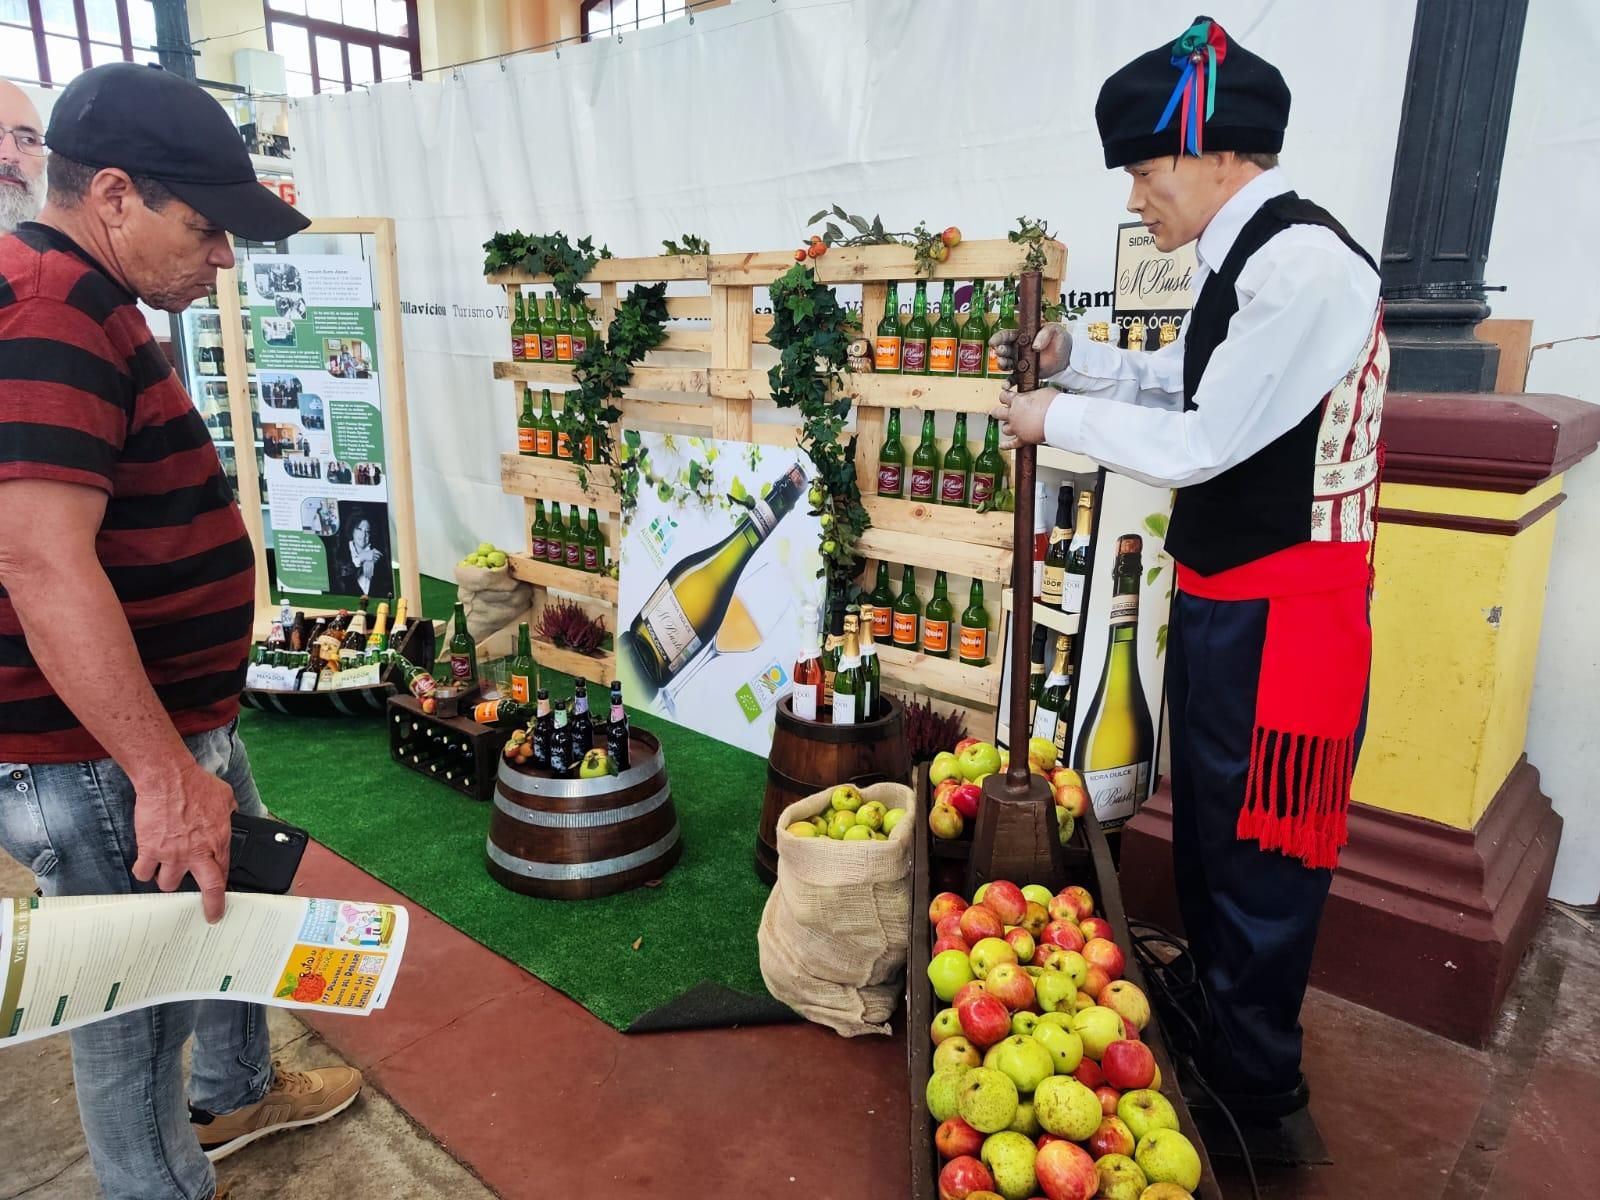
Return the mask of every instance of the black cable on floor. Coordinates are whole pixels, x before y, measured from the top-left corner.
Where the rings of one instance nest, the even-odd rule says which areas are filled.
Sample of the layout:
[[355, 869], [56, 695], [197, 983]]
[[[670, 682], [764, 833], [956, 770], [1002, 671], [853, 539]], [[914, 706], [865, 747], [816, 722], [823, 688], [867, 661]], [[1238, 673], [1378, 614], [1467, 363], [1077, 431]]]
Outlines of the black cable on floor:
[[[1143, 922], [1130, 922], [1129, 931], [1132, 948], [1147, 982], [1158, 992], [1164, 1028], [1171, 1029], [1173, 1016], [1182, 1022], [1186, 1045], [1181, 1049], [1169, 1034], [1168, 1041], [1189, 1076], [1203, 1090], [1226, 1120], [1238, 1145], [1248, 1176], [1253, 1200], [1262, 1200], [1248, 1147], [1237, 1121], [1201, 1072], [1192, 1049], [1201, 1045], [1202, 1032], [1180, 995], [1197, 997], [1203, 1006], [1204, 997], [1186, 942], [1160, 927]], [[1155, 952], [1155, 946], [1165, 946], [1178, 950], [1178, 958], [1169, 962]], [[1179, 973], [1173, 962], [1182, 962], [1190, 968], [1188, 980], [1173, 978]]]

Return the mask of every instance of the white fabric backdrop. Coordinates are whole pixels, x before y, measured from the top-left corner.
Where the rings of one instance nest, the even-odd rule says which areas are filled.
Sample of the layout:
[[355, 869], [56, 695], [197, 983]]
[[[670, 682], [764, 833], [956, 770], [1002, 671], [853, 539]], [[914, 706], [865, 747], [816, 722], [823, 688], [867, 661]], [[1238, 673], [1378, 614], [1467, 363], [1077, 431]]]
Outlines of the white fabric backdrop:
[[[293, 114], [297, 181], [305, 210], [321, 215], [389, 214], [398, 221], [402, 295], [408, 302], [442, 309], [404, 317], [422, 570], [442, 576], [469, 543], [523, 544], [520, 503], [499, 493], [497, 454], [515, 447], [511, 390], [491, 381], [489, 362], [506, 354], [507, 329], [480, 274], [482, 240], [497, 230], [591, 234], [623, 255], [656, 253], [661, 239], [689, 231], [708, 237], [715, 251], [772, 249], [794, 244], [806, 217], [829, 201], [883, 217], [891, 228], [958, 223], [969, 237], [998, 237], [1022, 214], [1046, 216], [1070, 247], [1069, 288], [1109, 288], [1116, 222], [1124, 217], [1125, 177], [1104, 169], [1091, 112], [1106, 73], [1185, 27], [1195, 12], [1191, 0], [1162, 0], [1133, 7], [1051, 0], [815, 0], [745, 1], [625, 39], [471, 66], [438, 82], [385, 84], [374, 91], [301, 100]], [[1286, 67], [1295, 102], [1285, 162], [1300, 190], [1330, 208], [1375, 252], [1382, 231], [1414, 5], [1373, 0], [1311, 7], [1285, 0], [1241, 0], [1218, 17], [1245, 44]], [[1035, 56], [1037, 66], [1019, 70], [1018, 54]]]

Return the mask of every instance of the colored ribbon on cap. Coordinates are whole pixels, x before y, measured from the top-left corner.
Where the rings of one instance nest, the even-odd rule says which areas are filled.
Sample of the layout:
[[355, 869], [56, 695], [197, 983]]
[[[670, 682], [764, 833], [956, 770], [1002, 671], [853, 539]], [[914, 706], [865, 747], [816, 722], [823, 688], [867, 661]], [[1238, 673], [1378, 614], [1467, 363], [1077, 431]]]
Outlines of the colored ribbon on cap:
[[1172, 45], [1171, 64], [1182, 72], [1154, 131], [1160, 133], [1168, 127], [1175, 113], [1180, 117], [1180, 143], [1183, 150], [1198, 157], [1202, 152], [1204, 122], [1214, 114], [1217, 65], [1226, 58], [1227, 36], [1220, 25], [1208, 19], [1203, 19], [1190, 26]]

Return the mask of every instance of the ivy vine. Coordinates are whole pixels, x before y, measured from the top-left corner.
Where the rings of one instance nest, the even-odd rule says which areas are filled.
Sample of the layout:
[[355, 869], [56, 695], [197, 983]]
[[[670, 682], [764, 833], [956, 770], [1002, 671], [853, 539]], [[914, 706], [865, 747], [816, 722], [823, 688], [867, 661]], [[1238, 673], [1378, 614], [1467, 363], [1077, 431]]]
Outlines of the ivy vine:
[[773, 400], [779, 408], [798, 408], [803, 419], [799, 441], [819, 472], [809, 494], [812, 515], [819, 516], [823, 528], [820, 550], [824, 565], [818, 573], [825, 577], [831, 594], [845, 594], [859, 570], [855, 543], [870, 523], [855, 479], [856, 436], [843, 437], [854, 399], [838, 385], [846, 372], [846, 349], [850, 335], [848, 315], [832, 288], [819, 282], [811, 266], [798, 263], [770, 286], [774, 318], [769, 343], [780, 351], [780, 362], [768, 372]]
[[582, 238], [575, 244], [561, 231], [546, 235], [527, 235], [518, 230], [510, 233], [496, 233], [482, 245], [485, 252], [484, 273], [488, 275], [503, 270], [522, 270], [530, 274], [550, 276], [557, 295], [569, 303], [584, 304], [588, 298], [579, 285], [592, 271], [598, 261], [614, 257], [604, 244], [596, 251], [590, 238]]
[[[609, 429], [623, 415], [617, 403], [631, 380], [633, 367], [665, 339], [667, 315], [665, 282], [634, 285], [618, 306], [603, 342], [592, 338], [574, 364], [573, 375], [579, 387], [566, 391], [562, 410], [557, 419], [558, 430], [567, 434], [571, 447], [582, 448], [592, 437], [596, 461], [611, 466], [613, 485], [621, 496], [628, 495], [628, 466], [614, 450]], [[580, 453], [576, 459], [580, 486], [588, 488], [588, 468]]]

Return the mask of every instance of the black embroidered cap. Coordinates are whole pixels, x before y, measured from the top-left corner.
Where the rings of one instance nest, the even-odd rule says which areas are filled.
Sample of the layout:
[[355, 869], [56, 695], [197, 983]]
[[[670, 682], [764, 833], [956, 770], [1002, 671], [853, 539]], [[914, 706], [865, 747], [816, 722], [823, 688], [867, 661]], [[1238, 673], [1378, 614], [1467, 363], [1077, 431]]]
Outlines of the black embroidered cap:
[[1290, 109], [1290, 92], [1278, 69], [1230, 39], [1218, 23], [1199, 15], [1189, 29], [1171, 44], [1143, 54], [1113, 74], [1103, 85], [1096, 103], [1096, 117], [1108, 169], [1147, 159], [1222, 150], [1273, 153], [1280, 151]]

